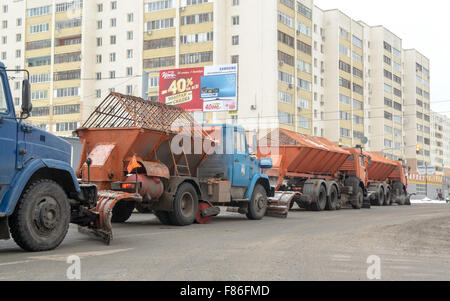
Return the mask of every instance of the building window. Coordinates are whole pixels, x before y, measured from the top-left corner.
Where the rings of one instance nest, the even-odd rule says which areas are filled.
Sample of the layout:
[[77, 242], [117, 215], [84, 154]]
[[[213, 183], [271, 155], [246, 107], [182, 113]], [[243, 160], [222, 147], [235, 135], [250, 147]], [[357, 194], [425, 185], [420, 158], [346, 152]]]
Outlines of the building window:
[[233, 36], [232, 37], [232, 45], [239, 45], [239, 36], [237, 35]]
[[116, 36], [114, 35], [112, 36], [110, 36], [110, 43], [111, 45], [115, 45], [116, 43]]
[[110, 79], [115, 79], [116, 75], [116, 72], [114, 71], [110, 71], [109, 74]]
[[117, 23], [117, 22], [116, 18], [112, 18], [110, 21], [110, 26], [112, 27], [116, 27]]
[[144, 62], [144, 68], [148, 69], [157, 68], [161, 68], [165, 67], [174, 66], [175, 64], [175, 56], [170, 56], [168, 57], [162, 57], [150, 59], [145, 59]]
[[172, 0], [162, 0], [160, 1], [155, 1], [147, 3], [145, 3], [145, 12], [148, 13], [153, 12], [170, 9], [174, 8], [174, 1]]
[[127, 21], [130, 23], [134, 21], [134, 14], [133, 13], [129, 13], [128, 15], [127, 13]]
[[49, 30], [49, 23], [43, 23], [41, 24], [31, 25], [30, 28], [30, 34], [32, 34], [44, 32], [48, 32]]
[[232, 19], [232, 24], [235, 25], [239, 25], [240, 23], [240, 17], [238, 16], [233, 16]]
[[129, 40], [133, 40], [134, 35], [133, 32], [134, 31], [128, 31], [127, 34], [127, 39]]
[[131, 95], [133, 94], [133, 86], [131, 85], [127, 85], [127, 90], [126, 94]]
[[111, 10], [113, 10], [117, 9], [117, 1], [112, 1], [111, 4]]
[[97, 7], [97, 11], [99, 12], [103, 12], [103, 4], [98, 4]]
[[67, 132], [76, 130], [79, 126], [79, 123], [77, 122], [66, 122], [62, 123], [56, 123], [55, 126], [55, 131], [58, 132]]
[[127, 58], [129, 59], [133, 58], [133, 49], [128, 49], [127, 52]]
[[126, 72], [127, 72], [127, 76], [132, 76], [133, 74], [133, 68], [131, 67], [127, 67]]
[[311, 128], [311, 124], [310, 119], [302, 117], [298, 117], [298, 126], [301, 128], [305, 129], [309, 129]]
[[181, 65], [190, 64], [194, 64], [206, 62], [212, 62], [213, 60], [213, 53], [214, 52], [210, 51], [208, 52], [192, 53], [184, 54], [180, 55], [180, 63]]
[[166, 19], [162, 19], [158, 20], [150, 21], [146, 23], [147, 33], [150, 31], [155, 30], [164, 29], [173, 28], [175, 23], [174, 20], [174, 18], [168, 18]]
[[[169, 48], [174, 47], [175, 45], [175, 37], [170, 37], [168, 38], [163, 38], [144, 41], [144, 50], [154, 49]], [[188, 44], [188, 36], [180, 36], [181, 43], [184, 44], [185, 41], [187, 45]], [[196, 40], [195, 33], [193, 38], [189, 38], [189, 43], [192, 39], [194, 41]]]
[[293, 115], [285, 112], [279, 112], [279, 123], [288, 125], [292, 125], [294, 124], [294, 120]]
[[78, 104], [74, 105], [70, 105], [54, 106], [53, 109], [53, 114], [56, 115], [75, 114], [80, 113], [80, 105]]

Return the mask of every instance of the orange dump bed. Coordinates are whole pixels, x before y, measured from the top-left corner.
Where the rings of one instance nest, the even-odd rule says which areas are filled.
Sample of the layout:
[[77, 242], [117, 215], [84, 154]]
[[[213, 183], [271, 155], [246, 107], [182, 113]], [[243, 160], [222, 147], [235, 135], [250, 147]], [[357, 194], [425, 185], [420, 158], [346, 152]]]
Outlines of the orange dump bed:
[[275, 174], [274, 171], [280, 175], [298, 174], [309, 175], [313, 175], [334, 176], [340, 167], [351, 155], [349, 152], [339, 147], [327, 139], [305, 135], [282, 129], [273, 131], [260, 141], [260, 145], [271, 145], [276, 154], [269, 155], [273, 158], [273, 169], [267, 174]]
[[364, 154], [371, 158], [370, 163], [368, 169], [368, 175], [369, 181], [383, 182], [388, 179], [390, 175], [394, 172], [397, 167], [398, 166], [396, 162], [387, 159], [380, 155], [376, 153], [371, 153], [367, 152]]

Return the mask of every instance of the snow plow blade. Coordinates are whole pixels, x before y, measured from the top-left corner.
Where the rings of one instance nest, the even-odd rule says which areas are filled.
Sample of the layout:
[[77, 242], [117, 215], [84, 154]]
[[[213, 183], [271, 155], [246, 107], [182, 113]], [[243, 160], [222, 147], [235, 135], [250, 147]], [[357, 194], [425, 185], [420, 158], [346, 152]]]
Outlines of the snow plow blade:
[[99, 191], [98, 195], [98, 199], [96, 208], [92, 209], [91, 212], [97, 215], [97, 218], [93, 225], [86, 227], [79, 226], [77, 230], [81, 233], [91, 235], [101, 239], [105, 242], [105, 244], [109, 245], [113, 238], [112, 227], [111, 219], [114, 206], [120, 201], [128, 199], [133, 199], [137, 200], [141, 198], [139, 195], [116, 191]]
[[294, 200], [302, 195], [297, 192], [276, 192], [274, 197], [268, 198], [268, 209], [266, 215], [269, 216], [274, 217], [287, 218], [292, 203], [296, 201]]

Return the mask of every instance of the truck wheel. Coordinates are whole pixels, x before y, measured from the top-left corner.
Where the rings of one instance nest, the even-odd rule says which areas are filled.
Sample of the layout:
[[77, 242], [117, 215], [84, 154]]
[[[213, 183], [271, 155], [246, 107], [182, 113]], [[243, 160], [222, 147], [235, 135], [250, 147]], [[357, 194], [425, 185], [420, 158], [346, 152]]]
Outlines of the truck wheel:
[[65, 192], [60, 185], [53, 181], [49, 180], [38, 180], [30, 185], [17, 203], [15, 211], [9, 219], [9, 225], [12, 237], [19, 246], [26, 251], [34, 252], [47, 251], [52, 250], [58, 247], [64, 239], [68, 231], [70, 220], [70, 205]]
[[404, 206], [406, 201], [406, 197], [403, 192], [398, 198], [397, 200], [397, 204], [401, 206]]
[[364, 201], [364, 193], [362, 188], [360, 187], [358, 187], [357, 190], [357, 194], [356, 194], [354, 203], [352, 205], [353, 209], [354, 209], [358, 210], [362, 208]]
[[179, 187], [177, 192], [174, 198], [173, 205], [173, 212], [169, 212], [169, 217], [172, 224], [178, 226], [185, 226], [193, 224], [195, 220], [198, 209], [198, 204], [199, 202], [197, 192], [193, 185], [188, 183], [184, 183]]
[[333, 185], [332, 187], [331, 185], [330, 195], [328, 199], [327, 198], [326, 209], [332, 211], [337, 210], [337, 205], [339, 200], [338, 197], [338, 193], [337, 188]]
[[113, 208], [111, 222], [114, 223], [123, 223], [127, 221], [130, 218], [135, 207], [135, 202], [129, 201], [124, 200], [117, 203]]
[[246, 215], [248, 219], [253, 220], [262, 220], [265, 215], [267, 211], [267, 206], [268, 202], [267, 197], [267, 193], [265, 189], [262, 185], [258, 184], [257, 184], [254, 189], [251, 200], [250, 201], [248, 207], [248, 212]]
[[385, 200], [384, 199], [385, 195], [384, 193], [384, 189], [382, 188], [380, 188], [377, 194], [377, 199], [376, 199], [374, 204], [372, 205], [379, 206], [383, 206]]
[[388, 188], [385, 196], [384, 205], [385, 206], [390, 206], [392, 203], [392, 196], [390, 188], [389, 190]]
[[321, 211], [325, 210], [327, 202], [327, 192], [325, 186], [321, 185], [319, 192], [318, 199], [317, 197], [317, 202], [312, 203], [309, 208], [309, 210], [314, 211]]
[[163, 225], [172, 225], [169, 217], [169, 213], [165, 211], [157, 211], [154, 213], [155, 215]]

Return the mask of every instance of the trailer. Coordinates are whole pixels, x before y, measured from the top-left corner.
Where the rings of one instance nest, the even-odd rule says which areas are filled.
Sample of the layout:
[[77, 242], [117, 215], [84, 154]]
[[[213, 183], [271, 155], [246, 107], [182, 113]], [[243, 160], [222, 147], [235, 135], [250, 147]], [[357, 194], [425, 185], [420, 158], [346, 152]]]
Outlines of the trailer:
[[244, 129], [238, 126], [228, 125], [197, 125], [191, 115], [179, 108], [116, 93], [111, 93], [76, 132], [83, 144], [82, 156], [77, 173], [84, 183], [96, 184], [99, 189], [97, 207], [94, 212], [99, 214], [102, 229], [108, 234], [106, 240], [111, 239], [112, 233], [111, 222], [126, 222], [136, 207], [154, 213], [162, 223], [167, 225], [186, 226], [195, 222], [203, 224], [208, 222], [220, 213], [220, 206], [229, 207], [230, 211], [244, 214], [251, 220], [261, 220], [266, 214], [287, 217], [288, 207], [269, 198], [275, 194], [270, 185], [268, 176], [262, 173], [261, 169], [272, 168], [271, 158], [258, 159], [250, 154]]
[[355, 209], [369, 206], [364, 204], [366, 173], [365, 158], [359, 149], [346, 150], [323, 138], [314, 137], [282, 129], [276, 129], [261, 139], [258, 148], [258, 155], [262, 156], [266, 151], [262, 149], [270, 142], [271, 146], [276, 151], [271, 155], [273, 162], [273, 167], [264, 171], [271, 181], [271, 184], [280, 195], [291, 192], [301, 194], [291, 200], [290, 209], [296, 202], [300, 208], [314, 211], [331, 210], [339, 209], [344, 206], [349, 205]]

